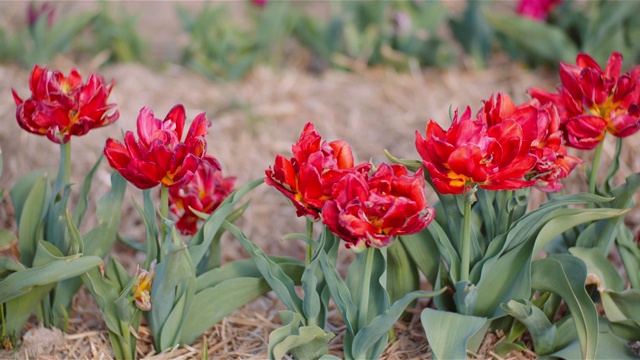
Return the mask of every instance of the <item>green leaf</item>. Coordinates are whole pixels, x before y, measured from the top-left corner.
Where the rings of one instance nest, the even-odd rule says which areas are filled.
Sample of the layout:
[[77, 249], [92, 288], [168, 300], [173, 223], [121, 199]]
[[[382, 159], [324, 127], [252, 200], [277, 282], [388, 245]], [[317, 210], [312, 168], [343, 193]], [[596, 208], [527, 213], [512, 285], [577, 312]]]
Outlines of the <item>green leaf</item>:
[[[597, 351], [593, 356], [587, 359], [614, 359], [625, 360], [637, 359], [638, 357], [630, 351], [626, 341], [616, 336], [613, 332], [607, 320], [603, 318], [599, 319], [598, 344]], [[567, 359], [576, 359], [580, 357], [585, 358], [581, 344], [577, 341], [573, 341], [566, 346], [550, 355], [556, 358]]]
[[95, 174], [104, 156], [105, 155], [101, 155], [94, 165], [86, 175], [83, 184], [82, 190], [74, 211], [73, 216], [73, 221], [76, 227], [80, 227], [88, 206], [88, 201], [92, 183]]
[[421, 166], [422, 168], [422, 162], [417, 160], [413, 160], [403, 159], [392, 156], [385, 148], [384, 153], [386, 156], [392, 163], [405, 165], [404, 166], [408, 169], [413, 172], [417, 171]]
[[295, 291], [295, 284], [291, 278], [274, 262], [265, 254], [263, 250], [246, 238], [242, 231], [234, 225], [226, 221], [223, 224], [224, 228], [232, 234], [239, 242], [255, 263], [264, 278], [269, 284], [278, 297], [288, 309], [297, 313], [302, 313], [302, 302]]
[[633, 239], [633, 235], [628, 227], [623, 224], [619, 224], [620, 228], [616, 237], [617, 250], [619, 251], [621, 259], [625, 268], [627, 276], [632, 288], [636, 289], [640, 289], [640, 248], [635, 243]]
[[525, 325], [529, 331], [533, 340], [535, 351], [537, 355], [547, 355], [553, 352], [557, 339], [557, 329], [547, 318], [543, 311], [525, 299], [520, 300], [512, 300], [501, 306], [508, 314]]
[[[427, 340], [431, 348], [433, 359], [467, 359], [468, 342], [476, 333], [484, 335], [487, 329], [489, 323], [487, 318], [478, 317], [437, 310], [429, 308], [425, 308], [421, 315], [421, 321], [426, 334]], [[476, 349], [468, 349], [474, 351]]]
[[[44, 226], [43, 222], [46, 216], [47, 206], [50, 196], [51, 191], [49, 181], [46, 175], [39, 178], [28, 191], [28, 195], [24, 198], [24, 202], [19, 205], [13, 203], [16, 211], [20, 211], [18, 219], [18, 230], [19, 246], [21, 257], [21, 262], [27, 266], [31, 266], [34, 258], [38, 242], [43, 239]], [[15, 187], [9, 192], [15, 201], [19, 192], [21, 198], [25, 189]]]
[[271, 289], [268, 284], [263, 278], [255, 277], [238, 277], [225, 280], [213, 286], [203, 289], [196, 294], [188, 310], [186, 317], [185, 325], [180, 337], [180, 343], [191, 344], [206, 331], [223, 319], [223, 318]]
[[514, 41], [523, 49], [548, 62], [573, 62], [578, 52], [576, 45], [567, 35], [563, 30], [548, 24], [516, 15], [504, 15], [487, 11], [485, 14], [486, 19], [492, 27]]
[[612, 291], [606, 290], [601, 293], [602, 304], [608, 319], [611, 323], [612, 328], [614, 333], [628, 340], [640, 340], [640, 310], [638, 306], [640, 302], [640, 289], [630, 289], [622, 291]]
[[595, 276], [598, 281], [597, 285], [600, 291], [607, 289], [615, 291], [622, 291], [625, 286], [625, 281], [619, 274], [611, 262], [598, 248], [588, 248], [574, 247], [568, 250], [572, 255], [577, 257], [585, 263], [589, 276]]
[[[45, 285], [29, 287], [31, 288], [26, 292], [5, 302], [0, 300], [0, 304], [4, 303], [6, 311], [6, 316], [2, 331], [8, 335], [17, 337], [23, 329], [31, 314], [36, 311], [36, 310], [43, 300], [51, 291], [54, 287], [56, 283], [50, 283]], [[0, 294], [0, 299], [5, 299], [4, 294]], [[0, 284], [1, 285], [4, 293], [5, 287], [1, 282]]]
[[65, 258], [58, 260], [54, 260], [42, 265], [12, 273], [0, 282], [0, 287], [3, 291], [0, 294], [0, 304], [27, 293], [35, 286], [41, 286], [55, 283], [62, 280], [80, 275], [97, 266], [102, 263], [102, 259], [92, 256], [85, 257]]
[[319, 260], [334, 302], [344, 321], [348, 331], [354, 334], [357, 330], [357, 321], [358, 309], [353, 300], [350, 289], [347, 286], [338, 273], [334, 263], [330, 262], [327, 256], [321, 253], [319, 257]]
[[436, 243], [433, 237], [427, 235], [428, 230], [425, 229], [418, 233], [402, 236], [396, 240], [401, 243], [411, 258], [413, 263], [425, 276], [431, 284], [435, 284], [440, 262], [440, 257]]
[[309, 326], [304, 325], [305, 322], [303, 316], [288, 310], [284, 310], [279, 312], [283, 325], [279, 328], [271, 332], [269, 336], [269, 347], [268, 349], [269, 359], [282, 359], [289, 352], [297, 359], [318, 359], [328, 353], [327, 343], [335, 336], [332, 332], [327, 332], [321, 328], [315, 325]]
[[156, 346], [161, 352], [178, 344], [192, 299], [195, 293], [195, 269], [185, 245], [172, 244], [166, 260], [155, 267], [155, 274], [151, 290], [152, 308], [149, 314], [149, 324], [153, 334]]
[[[369, 325], [359, 330], [354, 338], [352, 346], [355, 358], [361, 358], [368, 355], [367, 351], [388, 335], [388, 330], [392, 328], [396, 321], [398, 320], [405, 310], [412, 302], [421, 297], [435, 297], [445, 292], [445, 287], [439, 291], [415, 291], [408, 293], [403, 297], [395, 302], [385, 311], [373, 319]], [[376, 357], [380, 355], [376, 353]], [[386, 341], [383, 343], [386, 345]]]
[[560, 295], [565, 301], [574, 321], [580, 343], [581, 353], [584, 359], [595, 359], [597, 349], [598, 321], [596, 308], [585, 289], [585, 283], [587, 276], [586, 267], [582, 261], [575, 257], [567, 255], [555, 255], [549, 258], [533, 261], [531, 269], [531, 284], [533, 289], [543, 291], [549, 291]]
[[388, 247], [387, 266], [387, 291], [389, 295], [389, 302], [394, 302], [412, 291], [419, 289], [420, 285], [420, 280], [417, 266], [401, 241], [396, 241]]

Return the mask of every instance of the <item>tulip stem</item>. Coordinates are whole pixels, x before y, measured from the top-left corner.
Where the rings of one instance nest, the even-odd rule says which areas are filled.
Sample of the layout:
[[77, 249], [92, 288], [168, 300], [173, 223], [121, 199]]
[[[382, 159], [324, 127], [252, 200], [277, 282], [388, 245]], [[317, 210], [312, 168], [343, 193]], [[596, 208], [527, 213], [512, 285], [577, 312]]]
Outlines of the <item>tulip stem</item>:
[[362, 329], [368, 325], [367, 321], [368, 319], [368, 310], [370, 290], [370, 286], [372, 273], [373, 263], [376, 248], [372, 247], [364, 250], [366, 252], [365, 257], [366, 256], [364, 273], [363, 284], [362, 284], [359, 308], [358, 313], [358, 329]]
[[599, 167], [600, 160], [604, 142], [604, 138], [598, 145], [595, 149], [591, 170], [589, 181], [589, 193], [595, 194], [596, 189], [596, 185]]
[[[168, 188], [161, 184], [161, 202], [160, 213], [162, 218], [167, 218], [168, 218], [169, 208], [169, 201], [168, 196], [169, 192]], [[163, 242], [167, 234], [167, 227], [165, 223], [164, 224], [164, 219], [162, 219], [161, 232], [161, 238]]]
[[63, 176], [62, 181], [63, 179], [63, 184], [59, 184], [62, 186], [66, 185], [70, 183], [71, 163], [71, 142], [67, 141], [68, 142], [60, 144], [61, 157]]
[[470, 234], [470, 230], [471, 206], [474, 192], [469, 193], [464, 193], [464, 203], [463, 226], [462, 241], [461, 258], [460, 281], [469, 281], [470, 263], [471, 243]]
[[[312, 259], [313, 255], [313, 249], [311, 245], [307, 243], [306, 246], [305, 262], [307, 266], [309, 265]], [[311, 239], [313, 239], [313, 221], [307, 217], [306, 220], [306, 235]]]

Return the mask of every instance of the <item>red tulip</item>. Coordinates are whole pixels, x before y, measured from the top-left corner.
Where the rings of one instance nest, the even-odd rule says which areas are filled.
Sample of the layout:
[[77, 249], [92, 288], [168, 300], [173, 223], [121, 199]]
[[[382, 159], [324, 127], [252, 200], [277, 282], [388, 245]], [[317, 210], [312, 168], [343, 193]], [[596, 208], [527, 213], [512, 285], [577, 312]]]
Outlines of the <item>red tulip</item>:
[[297, 216], [308, 216], [314, 219], [318, 219], [325, 202], [330, 199], [332, 186], [349, 171], [369, 172], [370, 164], [366, 163], [354, 166], [354, 158], [350, 147], [344, 140], [338, 140], [328, 143], [322, 139], [312, 123], [307, 123], [297, 143], [292, 146], [293, 158], [287, 159], [280, 155], [276, 156], [274, 165], [265, 171], [266, 176], [265, 180], [267, 184], [276, 188], [292, 201], [297, 210]]
[[576, 65], [560, 64], [560, 77], [563, 85], [558, 88], [558, 94], [550, 93], [540, 89], [529, 89], [529, 94], [543, 103], [551, 102], [558, 108], [561, 119], [561, 127], [567, 140], [568, 145], [580, 149], [594, 149], [603, 139], [607, 132], [617, 137], [625, 137], [636, 133], [640, 128], [640, 65], [621, 76], [622, 60], [622, 55], [616, 51], [610, 55], [604, 71], [589, 55], [582, 53], [577, 56]]
[[197, 231], [199, 218], [192, 210], [208, 214], [212, 214], [234, 189], [236, 177], [223, 177], [221, 170], [212, 165], [206, 161], [202, 161], [191, 181], [181, 188], [175, 187], [169, 189], [169, 203], [170, 209], [179, 219], [176, 224], [176, 228], [183, 234], [188, 235], [193, 235]]
[[67, 78], [59, 71], [51, 71], [36, 65], [30, 74], [30, 87], [32, 94], [30, 98], [23, 101], [12, 88], [14, 100], [17, 106], [16, 117], [19, 125], [24, 129], [34, 134], [45, 135], [52, 141], [56, 143], [67, 143], [72, 135], [77, 136], [85, 135], [92, 129], [108, 125], [116, 121], [120, 113], [115, 109], [116, 105], [106, 103], [114, 83], [107, 84], [101, 76], [94, 74], [90, 75], [86, 83], [82, 83], [82, 78], [76, 69], [72, 69]]
[[430, 224], [435, 215], [435, 210], [427, 205], [424, 189], [425, 182], [421, 168], [412, 176], [403, 165], [392, 165], [382, 164], [372, 175], [368, 176], [360, 172], [352, 171], [341, 178], [335, 185], [332, 192], [332, 199], [327, 201], [322, 211], [322, 221], [333, 232], [346, 242], [346, 247], [361, 250], [367, 247], [376, 247], [381, 248], [390, 244], [394, 236], [413, 234], [420, 231]]
[[528, 17], [534, 20], [540, 21], [544, 21], [555, 6], [562, 2], [562, 0], [520, 0], [517, 9], [517, 13], [523, 16]]
[[433, 120], [427, 124], [425, 139], [416, 130], [416, 147], [431, 177], [432, 182], [437, 191], [444, 194], [463, 194], [476, 185], [489, 190], [511, 190], [530, 186], [534, 183], [524, 177], [534, 166], [537, 160], [529, 152], [530, 143], [526, 141], [522, 127], [513, 119], [500, 119], [490, 116], [471, 119], [471, 111], [468, 106], [460, 118], [456, 110], [451, 127], [446, 132]]
[[485, 120], [489, 126], [498, 124], [508, 119], [515, 121], [522, 129], [522, 137], [524, 142], [529, 144], [529, 154], [533, 155], [537, 160], [534, 167], [525, 177], [536, 181], [535, 186], [545, 191], [552, 192], [560, 190], [562, 186], [558, 179], [564, 178], [582, 161], [576, 157], [568, 155], [566, 149], [562, 143], [562, 133], [560, 129], [560, 118], [557, 110], [552, 103], [547, 103], [543, 106], [535, 99], [520, 105], [516, 106], [508, 95], [498, 93], [495, 97], [493, 96], [486, 102], [482, 111], [478, 115], [479, 119]]
[[114, 168], [126, 179], [140, 189], [148, 189], [160, 184], [167, 187], [182, 187], [191, 181], [201, 161], [208, 161], [216, 170], [221, 168], [216, 159], [206, 154], [206, 142], [205, 138], [210, 124], [204, 113], [196, 115], [183, 142], [182, 137], [186, 117], [183, 105], [176, 105], [169, 112], [164, 120], [157, 119], [150, 108], [144, 106], [137, 119], [137, 127], [138, 141], [130, 130], [126, 132], [123, 144], [111, 138], [107, 140], [104, 153], [110, 164]]

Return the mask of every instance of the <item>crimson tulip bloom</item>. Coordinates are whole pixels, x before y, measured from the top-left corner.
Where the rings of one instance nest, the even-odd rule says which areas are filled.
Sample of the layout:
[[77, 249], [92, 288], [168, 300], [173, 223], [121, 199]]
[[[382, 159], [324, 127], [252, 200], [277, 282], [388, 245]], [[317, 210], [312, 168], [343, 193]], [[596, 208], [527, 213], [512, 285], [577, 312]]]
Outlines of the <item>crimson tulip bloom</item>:
[[126, 179], [140, 189], [148, 189], [160, 184], [166, 187], [182, 187], [191, 181], [201, 161], [207, 161], [215, 168], [219, 170], [220, 166], [216, 159], [206, 154], [206, 135], [210, 124], [204, 113], [197, 115], [190, 127], [185, 139], [181, 141], [186, 118], [184, 107], [176, 104], [169, 112], [164, 120], [157, 119], [150, 108], [144, 106], [137, 119], [137, 141], [132, 131], [126, 131], [123, 144], [111, 138], [107, 140], [104, 153], [110, 165], [114, 168]]
[[544, 191], [551, 192], [559, 191], [563, 186], [558, 180], [564, 178], [582, 161], [578, 158], [567, 154], [567, 150], [562, 143], [562, 133], [560, 129], [560, 118], [557, 110], [551, 102], [541, 106], [539, 101], [535, 99], [520, 105], [516, 106], [508, 95], [500, 93], [484, 102], [484, 108], [478, 113], [478, 118], [483, 120], [490, 126], [498, 124], [508, 119], [513, 119], [523, 130], [523, 141], [530, 144], [529, 153], [537, 159], [534, 167], [525, 177], [536, 181], [535, 186]]
[[371, 176], [359, 172], [353, 171], [347, 174], [338, 181], [333, 188], [332, 194], [333, 198], [327, 201], [322, 211], [322, 219], [324, 224], [334, 233], [347, 243], [344, 245], [357, 251], [370, 247], [375, 247], [379, 248], [390, 245], [394, 236], [413, 234], [420, 231], [430, 224], [435, 215], [435, 210], [427, 204], [424, 192], [425, 181], [421, 168], [412, 176], [403, 165], [382, 164]]
[[69, 141], [71, 136], [83, 136], [92, 129], [108, 125], [116, 121], [119, 117], [119, 112], [115, 109], [116, 105], [106, 103], [112, 90], [114, 82], [107, 84], [101, 76], [92, 73], [84, 84], [78, 70], [72, 69], [67, 77], [60, 72], [54, 71], [36, 65], [30, 74], [30, 89], [32, 93], [31, 97], [23, 101], [12, 88], [14, 100], [17, 106], [16, 115], [18, 124], [24, 129], [34, 134], [45, 135], [52, 141], [56, 143], [65, 143]]
[[544, 21], [556, 5], [560, 4], [563, 0], [520, 0], [517, 7], [517, 12], [519, 15], [527, 17], [537, 21]]
[[179, 219], [176, 224], [176, 228], [184, 235], [194, 235], [197, 231], [199, 218], [192, 210], [208, 214], [212, 214], [234, 189], [236, 177], [223, 177], [221, 170], [212, 165], [206, 161], [202, 161], [191, 181], [181, 188], [175, 187], [169, 189], [169, 203], [170, 209]]
[[640, 87], [638, 83], [640, 79], [640, 65], [621, 76], [621, 71], [623, 59], [621, 53], [615, 52], [610, 55], [604, 71], [589, 55], [582, 53], [577, 56], [576, 65], [560, 63], [560, 76], [562, 83], [557, 94], [534, 88], [528, 90], [529, 94], [543, 103], [551, 102], [558, 108], [561, 119], [561, 127], [567, 140], [568, 145], [580, 149], [594, 149], [603, 140], [606, 133], [622, 138], [636, 133], [640, 128]]
[[265, 182], [269, 185], [274, 187], [284, 194], [293, 203], [297, 210], [297, 216], [308, 216], [317, 220], [320, 216], [320, 212], [326, 201], [330, 199], [332, 186], [349, 171], [369, 172], [370, 164], [366, 163], [355, 166], [351, 148], [344, 140], [337, 140], [328, 143], [322, 139], [312, 123], [306, 123], [297, 143], [292, 146], [293, 157], [289, 159], [277, 154], [274, 166], [266, 170]]
[[529, 153], [530, 143], [526, 141], [522, 127], [513, 119], [506, 119], [493, 123], [485, 118], [475, 119], [471, 118], [471, 111], [469, 106], [459, 118], [457, 109], [451, 126], [446, 132], [432, 119], [427, 125], [425, 138], [416, 130], [416, 147], [430, 175], [435, 189], [442, 194], [461, 194], [471, 190], [475, 184], [489, 190], [512, 190], [531, 186], [534, 182], [524, 177], [536, 165], [536, 158]]

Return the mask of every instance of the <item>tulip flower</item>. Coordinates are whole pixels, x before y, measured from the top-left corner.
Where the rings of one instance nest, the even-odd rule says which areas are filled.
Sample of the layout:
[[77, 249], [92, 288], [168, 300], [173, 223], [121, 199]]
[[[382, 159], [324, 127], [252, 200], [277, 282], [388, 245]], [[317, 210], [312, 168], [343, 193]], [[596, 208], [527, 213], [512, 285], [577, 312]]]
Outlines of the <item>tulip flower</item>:
[[152, 306], [151, 301], [151, 289], [155, 273], [154, 269], [155, 265], [155, 259], [149, 271], [142, 269], [138, 266], [137, 271], [137, 278], [135, 285], [133, 289], [133, 294], [135, 301], [135, 305], [141, 310], [146, 311], [150, 311]]
[[522, 16], [530, 18], [537, 21], [544, 21], [556, 5], [560, 4], [563, 0], [520, 0], [517, 7], [517, 13]]
[[528, 90], [532, 97], [538, 99], [542, 103], [551, 102], [558, 108], [561, 119], [561, 128], [567, 140], [567, 145], [580, 149], [594, 149], [601, 143], [607, 132], [620, 138], [635, 134], [640, 128], [640, 87], [638, 83], [640, 79], [640, 66], [635, 67], [627, 73], [621, 75], [623, 57], [620, 53], [615, 52], [610, 55], [604, 71], [589, 55], [582, 53], [577, 56], [576, 65], [572, 65], [564, 63], [560, 63], [560, 76], [562, 83], [557, 94], [534, 88]]
[[209, 155], [205, 155], [207, 144], [205, 138], [210, 124], [204, 113], [197, 115], [193, 121], [184, 140], [182, 138], [186, 118], [184, 107], [176, 104], [169, 112], [164, 120], [157, 119], [150, 108], [145, 107], [141, 110], [137, 119], [137, 141], [132, 131], [126, 131], [123, 144], [111, 138], [107, 140], [104, 153], [110, 165], [114, 168], [126, 179], [140, 189], [148, 189], [160, 184], [168, 188], [175, 187], [181, 188], [191, 181], [201, 161], [207, 161], [215, 168], [219, 170], [220, 166], [217, 160]]
[[198, 222], [200, 218], [192, 211], [195, 210], [202, 213], [211, 214], [228, 196], [234, 189], [236, 177], [223, 177], [221, 170], [208, 162], [202, 161], [191, 181], [181, 188], [175, 187], [169, 189], [169, 203], [170, 211], [176, 215], [179, 219], [176, 224], [176, 228], [184, 235], [191, 235], [195, 234], [198, 228]]
[[267, 184], [276, 188], [292, 201], [297, 210], [297, 216], [308, 216], [316, 221], [320, 216], [320, 212], [326, 201], [330, 199], [332, 186], [345, 174], [353, 169], [363, 172], [369, 172], [370, 164], [365, 163], [355, 166], [351, 148], [344, 140], [337, 140], [328, 143], [322, 139], [312, 123], [307, 123], [297, 143], [292, 146], [293, 158], [287, 159], [279, 154], [276, 157], [274, 166], [265, 171], [266, 176], [265, 180]]
[[490, 127], [512, 118], [523, 130], [523, 141], [530, 144], [529, 153], [537, 159], [535, 165], [525, 177], [536, 181], [535, 186], [540, 189], [547, 192], [555, 192], [561, 189], [562, 185], [558, 180], [566, 177], [576, 166], [582, 162], [578, 157], [567, 155], [567, 151], [562, 142], [562, 133], [559, 128], [560, 124], [560, 118], [557, 110], [551, 102], [541, 106], [539, 101], [535, 99], [520, 105], [516, 106], [508, 95], [500, 93], [484, 102], [484, 108], [478, 113], [478, 118], [484, 120]]
[[69, 76], [64, 76], [60, 71], [51, 71], [47, 68], [36, 65], [30, 74], [30, 89], [32, 94], [30, 98], [24, 100], [12, 89], [14, 100], [17, 106], [16, 115], [18, 124], [24, 129], [34, 134], [45, 135], [52, 141], [60, 144], [69, 142], [71, 136], [83, 136], [92, 129], [109, 125], [118, 119], [119, 113], [115, 108], [116, 104], [108, 104], [107, 100], [113, 87], [113, 81], [108, 85], [101, 76], [92, 73], [84, 84], [80, 73], [75, 68], [70, 71]]
[[443, 194], [459, 194], [468, 193], [477, 185], [482, 188], [490, 190], [514, 190], [530, 186], [534, 183], [524, 177], [536, 165], [536, 158], [529, 153], [530, 143], [525, 140], [522, 127], [513, 119], [505, 119], [494, 124], [485, 118], [475, 120], [471, 116], [471, 111], [469, 106], [459, 118], [457, 109], [451, 126], [446, 132], [434, 121], [428, 122], [426, 130], [426, 139], [416, 130], [416, 147], [431, 177], [432, 182], [436, 190]]
[[403, 165], [392, 165], [382, 164], [372, 175], [368, 176], [360, 172], [354, 171], [348, 173], [337, 182], [333, 188], [332, 199], [326, 202], [322, 212], [323, 223], [334, 233], [346, 242], [346, 247], [357, 251], [372, 247], [380, 248], [390, 245], [394, 236], [413, 234], [420, 231], [430, 224], [435, 215], [435, 210], [427, 204], [424, 192], [425, 181], [421, 168], [412, 176]]
[[53, 3], [48, 1], [38, 4], [32, 0], [28, 5], [27, 12], [27, 23], [30, 27], [34, 27], [41, 18], [46, 17], [47, 28], [52, 28], [54, 21], [55, 14], [56, 10]]

